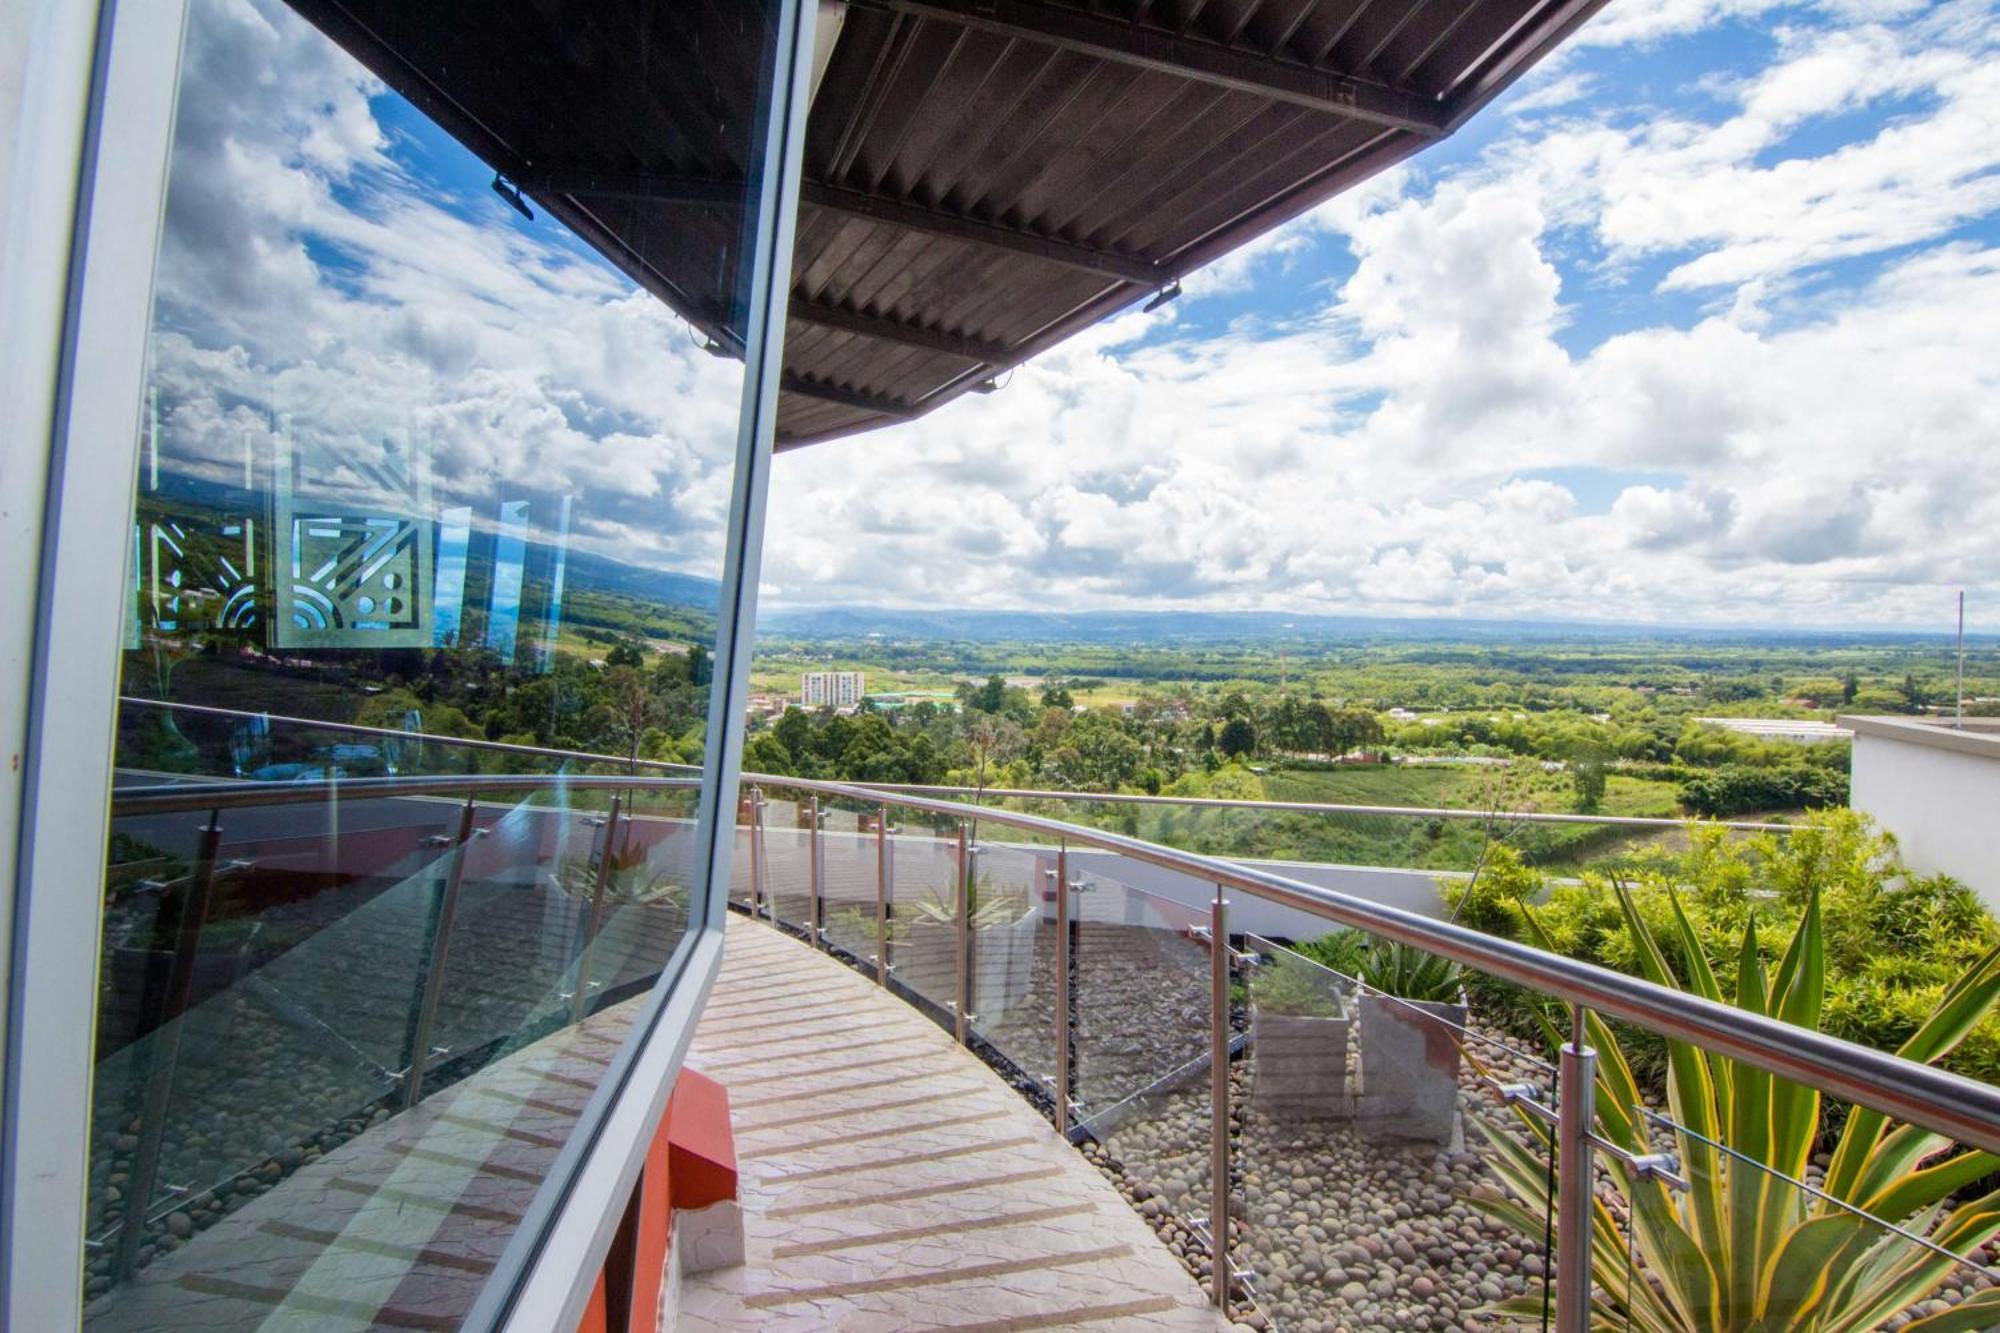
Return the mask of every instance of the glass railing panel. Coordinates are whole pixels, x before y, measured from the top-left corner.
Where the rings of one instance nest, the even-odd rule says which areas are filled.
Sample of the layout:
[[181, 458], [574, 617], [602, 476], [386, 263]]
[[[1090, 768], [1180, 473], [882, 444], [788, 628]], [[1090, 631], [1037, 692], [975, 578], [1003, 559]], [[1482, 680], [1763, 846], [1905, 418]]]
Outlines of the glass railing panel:
[[974, 857], [970, 975], [972, 1032], [991, 1047], [984, 1054], [1007, 1069], [1011, 1080], [1039, 1105], [1048, 1105], [1056, 1083], [1055, 1030], [1057, 939], [1054, 892], [1057, 857], [1054, 850], [981, 842]]
[[649, 989], [689, 928], [691, 905], [698, 897], [706, 874], [705, 858], [696, 835], [698, 792], [637, 789], [626, 793], [617, 852], [605, 890], [596, 931], [586, 939], [592, 1013]]
[[1074, 1064], [1073, 1094], [1079, 1131], [1097, 1142], [1100, 1162], [1121, 1180], [1164, 1242], [1200, 1273], [1207, 1264], [1211, 1169], [1211, 958], [1205, 937], [1209, 911], [1146, 892], [1094, 866], [1071, 895], [1076, 919], [1072, 995]]
[[913, 818], [889, 839], [891, 899], [891, 977], [898, 989], [948, 1028], [955, 1026], [958, 978], [960, 836], [956, 824], [947, 820], [926, 824]]
[[1073, 870], [1072, 909], [1076, 919], [1074, 1007], [1075, 1095], [1087, 1120], [1164, 1081], [1171, 1082], [1208, 1058], [1210, 981], [1205, 933], [1209, 919], [1208, 906], [1145, 891], [1103, 870], [1101, 859]]
[[812, 869], [811, 801], [802, 794], [782, 788], [762, 787], [764, 798], [761, 821], [763, 876], [769, 910], [775, 919], [795, 932], [806, 931], [811, 917]]
[[[1231, 1168], [1236, 1270], [1245, 1275], [1246, 1293], [1278, 1328], [1511, 1326], [1514, 1320], [1540, 1321], [1527, 1309], [1549, 1267], [1546, 1127], [1507, 1096], [1554, 1107], [1553, 1068], [1534, 1047], [1500, 1028], [1472, 1002], [1490, 991], [1432, 956], [1403, 953], [1357, 932], [1317, 929], [1297, 947], [1253, 931], [1241, 935], [1242, 981], [1235, 994], [1251, 1035], [1232, 1069]], [[1541, 1197], [1502, 1204], [1502, 1179], [1539, 1181]]]
[[[244, 806], [218, 812], [121, 818], [115, 822], [107, 886], [87, 1233], [107, 1263], [140, 1268], [223, 1216], [233, 1198], [251, 1198], [318, 1153], [364, 1128], [401, 1084], [412, 998], [421, 988], [429, 899], [448, 859], [439, 845], [457, 807], [427, 802], [385, 812], [361, 802], [344, 810], [346, 837], [328, 833], [305, 852], [273, 833], [281, 808]], [[123, 1224], [143, 1213], [143, 1243], [121, 1254]]]
[[[1079, 794], [1056, 798], [994, 797], [991, 804], [1135, 837], [1188, 851], [1234, 859], [1270, 860], [1316, 866], [1399, 870], [1427, 876], [1470, 873], [1495, 844], [1511, 846], [1527, 864], [1554, 875], [1575, 875], [1587, 869], [1605, 871], [1628, 866], [1654, 846], [1675, 846], [1684, 835], [1671, 805], [1651, 809], [1644, 817], [1669, 822], [1633, 823], [1611, 815], [1573, 820], [1568, 805], [1546, 799], [1521, 799], [1522, 808], [1396, 809], [1280, 809], [1193, 803], [1106, 800]], [[1328, 799], [1316, 785], [1301, 791], [1267, 777], [1267, 799]], [[1402, 805], [1387, 796], [1373, 803], [1365, 785], [1350, 791], [1333, 790], [1333, 803]], [[1521, 817], [1525, 815], [1565, 815], [1555, 822]]]
[[855, 963], [863, 964], [872, 977], [878, 953], [878, 886], [881, 871], [876, 831], [880, 813], [872, 808], [858, 811], [838, 803], [822, 802], [821, 855], [824, 902], [824, 940], [828, 947]]

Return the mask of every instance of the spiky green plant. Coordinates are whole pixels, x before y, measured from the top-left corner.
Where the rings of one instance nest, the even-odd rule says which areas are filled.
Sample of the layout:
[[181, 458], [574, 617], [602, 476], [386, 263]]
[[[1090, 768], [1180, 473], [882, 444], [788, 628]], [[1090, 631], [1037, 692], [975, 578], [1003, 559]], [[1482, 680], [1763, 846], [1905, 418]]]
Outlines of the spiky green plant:
[[[1997, 1173], [2000, 1158], [1861, 1108], [1847, 1114], [1818, 1199], [1772, 1173], [1803, 1180], [1823, 1126], [1819, 1091], [1687, 1043], [1669, 1041], [1666, 1094], [1688, 1191], [1610, 1171], [1625, 1206], [1614, 1212], [1599, 1189], [1592, 1227], [1593, 1328], [1681, 1333], [1860, 1333], [1931, 1298], [1959, 1267], [1950, 1255], [1967, 1256], [2000, 1231], [2000, 1190], [1955, 1204], [1954, 1197]], [[1825, 982], [1821, 913], [1816, 889], [1774, 973], [1767, 971], [1753, 920], [1743, 930], [1733, 1002], [1737, 1007], [1817, 1031]], [[1478, 1201], [1488, 1211], [1539, 1240], [1550, 1205], [1547, 1129], [1523, 1115], [1538, 1151], [1502, 1129], [1480, 1126], [1495, 1150], [1490, 1161], [1510, 1196]], [[1598, 1053], [1597, 1126], [1600, 1135], [1635, 1155], [1655, 1152], [1637, 1083], [1611, 1026], [1592, 1016], [1588, 1036]], [[1925, 1064], [1944, 1057], [2000, 998], [2000, 946], [1963, 974], [1899, 1055]], [[1616, 885], [1622, 910], [1647, 979], [1728, 1003], [1678, 898], [1672, 902], [1675, 931], [1691, 976], [1678, 978], [1624, 886]], [[1954, 1333], [2000, 1327], [2000, 1289], [1987, 1289], [1905, 1326], [1914, 1333]], [[1501, 1306], [1501, 1312], [1539, 1317], [1543, 1298], [1538, 1290]], [[1915, 1232], [1949, 1255], [1920, 1246], [1868, 1218]]]
[[1359, 978], [1368, 987], [1387, 995], [1411, 1001], [1449, 1003], [1458, 1001], [1464, 992], [1464, 973], [1458, 965], [1443, 957], [1401, 942], [1379, 939], [1373, 942], [1359, 967]]
[[[957, 920], [957, 903], [949, 889], [931, 888], [923, 897], [896, 903], [897, 911], [907, 914], [907, 921], [937, 924], [955, 924]], [[976, 930], [1007, 924], [1019, 915], [1019, 902], [1006, 896], [981, 895], [976, 881], [968, 893], [970, 926]]]

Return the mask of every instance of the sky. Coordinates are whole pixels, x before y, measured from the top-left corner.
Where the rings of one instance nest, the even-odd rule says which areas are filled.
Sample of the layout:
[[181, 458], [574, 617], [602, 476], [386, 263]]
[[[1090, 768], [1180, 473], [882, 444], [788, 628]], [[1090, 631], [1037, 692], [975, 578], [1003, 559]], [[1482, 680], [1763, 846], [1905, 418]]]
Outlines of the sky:
[[335, 509], [437, 512], [465, 505], [476, 530], [494, 530], [503, 504], [526, 504], [527, 538], [711, 579], [721, 575], [744, 374], [741, 363], [705, 354], [689, 326], [549, 217], [524, 218], [490, 189], [494, 173], [278, 0], [198, 0], [191, 6], [156, 283], [150, 379], [167, 490], [184, 494], [190, 481], [226, 487], [250, 475], [255, 493], [271, 486], [267, 460], [285, 458], [302, 502]]
[[771, 605], [1261, 609], [1406, 615], [1948, 629], [1961, 586], [1973, 621], [2000, 628], [2000, 22], [1989, 4], [1896, 0], [1615, 0], [1567, 45], [1450, 140], [1191, 276], [1179, 301], [1114, 318], [1012, 373], [1001, 393], [965, 398], [916, 423], [783, 455], [773, 474], [762, 598]]
[[[1974, 629], [2000, 630], [2000, 33], [1993, 5], [1960, 0], [1618, 0], [1456, 136], [1187, 278], [1180, 300], [1113, 318], [920, 422], [780, 455], [773, 470], [761, 594], [764, 605], [1225, 610], [1943, 630], [1964, 587]], [[468, 505], [482, 521], [525, 499], [535, 540], [562, 514], [575, 548], [711, 579], [721, 572], [742, 366], [704, 353], [689, 327], [547, 218], [524, 219], [487, 189], [492, 173], [275, 0], [199, 0], [193, 7], [158, 279], [152, 375], [158, 448], [182, 474], [224, 486], [252, 460], [294, 450], [315, 494], [363, 506], [404, 503], [382, 483], [424, 469], [433, 506]]]

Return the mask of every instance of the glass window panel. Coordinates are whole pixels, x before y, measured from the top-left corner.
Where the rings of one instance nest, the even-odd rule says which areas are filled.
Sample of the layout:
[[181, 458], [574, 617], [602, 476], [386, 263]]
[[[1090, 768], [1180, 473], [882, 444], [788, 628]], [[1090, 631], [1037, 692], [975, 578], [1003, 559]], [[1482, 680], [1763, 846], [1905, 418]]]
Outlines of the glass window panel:
[[[271, 1319], [450, 1326], [477, 1293], [643, 1001], [687, 935], [706, 875], [693, 822], [706, 766], [712, 659], [737, 447], [748, 286], [744, 238], [770, 60], [768, 7], [501, 2], [466, 25], [425, 6], [193, 0], [155, 289], [125, 605], [125, 634], [89, 1172], [88, 1327], [252, 1329]], [[699, 175], [710, 186], [686, 198], [611, 199], [518, 190], [493, 164], [557, 159], [583, 168]], [[162, 806], [163, 792], [216, 783], [199, 803]]]

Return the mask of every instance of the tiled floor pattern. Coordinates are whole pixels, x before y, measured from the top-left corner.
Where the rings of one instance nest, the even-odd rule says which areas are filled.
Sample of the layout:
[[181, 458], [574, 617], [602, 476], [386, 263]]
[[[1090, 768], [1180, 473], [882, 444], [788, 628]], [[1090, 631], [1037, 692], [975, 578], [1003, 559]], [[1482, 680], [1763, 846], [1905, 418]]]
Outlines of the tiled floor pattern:
[[748, 1264], [691, 1279], [682, 1289], [679, 1327], [689, 1330], [1119, 1329], [1210, 1330], [1227, 1327], [1184, 1271], [1111, 1186], [990, 1070], [935, 1025], [849, 969], [764, 925], [731, 915], [724, 965], [687, 1062], [729, 1087], [741, 1166]]

